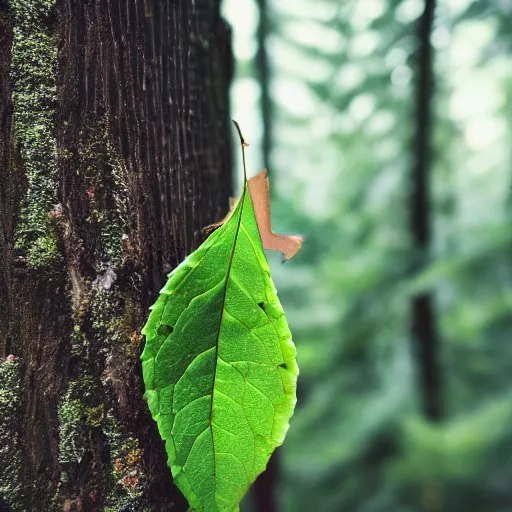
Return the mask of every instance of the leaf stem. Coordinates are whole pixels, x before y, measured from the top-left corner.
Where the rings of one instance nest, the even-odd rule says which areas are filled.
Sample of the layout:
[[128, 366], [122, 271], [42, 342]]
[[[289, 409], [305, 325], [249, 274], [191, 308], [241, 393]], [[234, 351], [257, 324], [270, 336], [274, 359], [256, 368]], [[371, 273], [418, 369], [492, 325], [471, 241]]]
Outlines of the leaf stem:
[[238, 132], [240, 139], [242, 151], [243, 166], [244, 172], [244, 184], [247, 183], [247, 178], [246, 161], [245, 148], [249, 146], [249, 145], [245, 140], [242, 133], [241, 129], [237, 121], [233, 120], [233, 122]]

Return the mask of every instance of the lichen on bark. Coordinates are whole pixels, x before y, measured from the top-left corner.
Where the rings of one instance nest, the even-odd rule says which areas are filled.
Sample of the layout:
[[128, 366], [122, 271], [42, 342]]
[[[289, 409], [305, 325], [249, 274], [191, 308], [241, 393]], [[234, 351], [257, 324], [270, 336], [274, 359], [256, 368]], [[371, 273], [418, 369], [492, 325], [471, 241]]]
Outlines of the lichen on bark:
[[89, 203], [90, 213], [86, 220], [99, 235], [95, 250], [97, 272], [109, 270], [114, 271], [123, 265], [125, 240], [128, 240], [127, 230], [128, 220], [128, 195], [126, 183], [127, 172], [122, 159], [115, 148], [109, 133], [109, 121], [105, 115], [96, 120], [93, 118], [85, 123], [79, 135], [78, 153], [79, 157], [79, 164], [77, 172], [84, 177]]
[[110, 476], [110, 489], [106, 501], [105, 512], [116, 512], [120, 510], [148, 510], [150, 503], [146, 496], [148, 480], [144, 466], [143, 451], [140, 447], [139, 441], [134, 437], [123, 435], [121, 426], [110, 413], [106, 420], [104, 431], [108, 439], [111, 471]]

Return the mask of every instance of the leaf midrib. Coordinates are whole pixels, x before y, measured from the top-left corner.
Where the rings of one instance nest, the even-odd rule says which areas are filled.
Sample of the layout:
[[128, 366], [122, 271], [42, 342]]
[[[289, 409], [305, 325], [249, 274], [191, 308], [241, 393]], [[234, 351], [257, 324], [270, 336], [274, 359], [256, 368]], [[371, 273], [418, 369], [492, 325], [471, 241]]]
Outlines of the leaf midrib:
[[216, 501], [216, 461], [215, 442], [213, 432], [213, 423], [212, 419], [214, 398], [214, 393], [216, 378], [216, 374], [218, 362], [219, 342], [220, 333], [224, 312], [230, 274], [232, 266], [240, 229], [242, 223], [243, 211], [247, 189], [247, 183], [245, 180], [243, 192], [239, 205], [240, 209], [239, 217], [234, 237], [233, 244], [226, 272], [224, 291], [221, 303], [220, 313], [218, 327], [215, 342], [216, 349], [215, 353], [213, 375], [211, 391], [211, 398], [209, 418], [209, 425], [212, 443], [214, 488], [214, 498]]

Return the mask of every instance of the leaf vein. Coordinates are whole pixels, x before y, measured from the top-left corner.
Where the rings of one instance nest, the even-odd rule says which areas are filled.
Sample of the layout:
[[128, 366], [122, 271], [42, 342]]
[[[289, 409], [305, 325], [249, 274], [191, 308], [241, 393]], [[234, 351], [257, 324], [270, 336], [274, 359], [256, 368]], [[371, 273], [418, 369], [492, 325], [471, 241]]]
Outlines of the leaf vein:
[[[183, 310], [178, 317], [175, 323], [177, 324], [181, 318], [185, 313], [191, 306], [194, 301], [201, 298], [215, 288], [220, 284], [221, 284], [222, 280], [207, 290], [196, 296], [191, 299], [189, 303]], [[155, 361], [158, 356], [165, 343], [174, 333], [174, 332], [167, 337], [159, 348], [157, 352], [154, 357]]]
[[210, 394], [205, 394], [207, 395], [203, 395], [192, 400], [185, 404], [184, 406], [177, 410], [173, 410], [173, 412], [175, 415], [175, 420], [179, 413], [180, 413], [184, 410], [189, 406], [202, 399], [206, 397], [211, 396]]
[[178, 380], [176, 381], [175, 386], [177, 386], [185, 375], [188, 369], [196, 360], [197, 359], [208, 352], [215, 348], [215, 346], [213, 346], [203, 351], [196, 355], [192, 361], [191, 361]]

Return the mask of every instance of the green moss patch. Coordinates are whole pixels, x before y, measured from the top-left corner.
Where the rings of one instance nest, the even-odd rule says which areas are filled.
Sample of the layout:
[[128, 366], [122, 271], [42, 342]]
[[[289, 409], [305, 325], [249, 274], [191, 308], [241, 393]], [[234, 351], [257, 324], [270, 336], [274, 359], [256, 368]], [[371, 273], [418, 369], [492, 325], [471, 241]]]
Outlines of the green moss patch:
[[38, 268], [53, 267], [62, 261], [49, 215], [55, 201], [56, 183], [58, 169], [56, 153], [56, 140], [54, 134], [54, 121], [56, 106], [56, 41], [53, 27], [53, 1], [43, 0], [11, 0], [9, 4], [13, 20], [13, 42], [12, 47], [11, 74], [15, 146], [21, 157], [27, 188], [22, 204], [16, 232], [15, 247], [17, 254], [26, 258], [28, 266]]
[[25, 510], [24, 504], [25, 500], [22, 482], [22, 470], [19, 431], [19, 427], [21, 423], [21, 401], [20, 368], [19, 361], [10, 355], [5, 362], [0, 363], [0, 496], [10, 507], [14, 511], [20, 511]]

